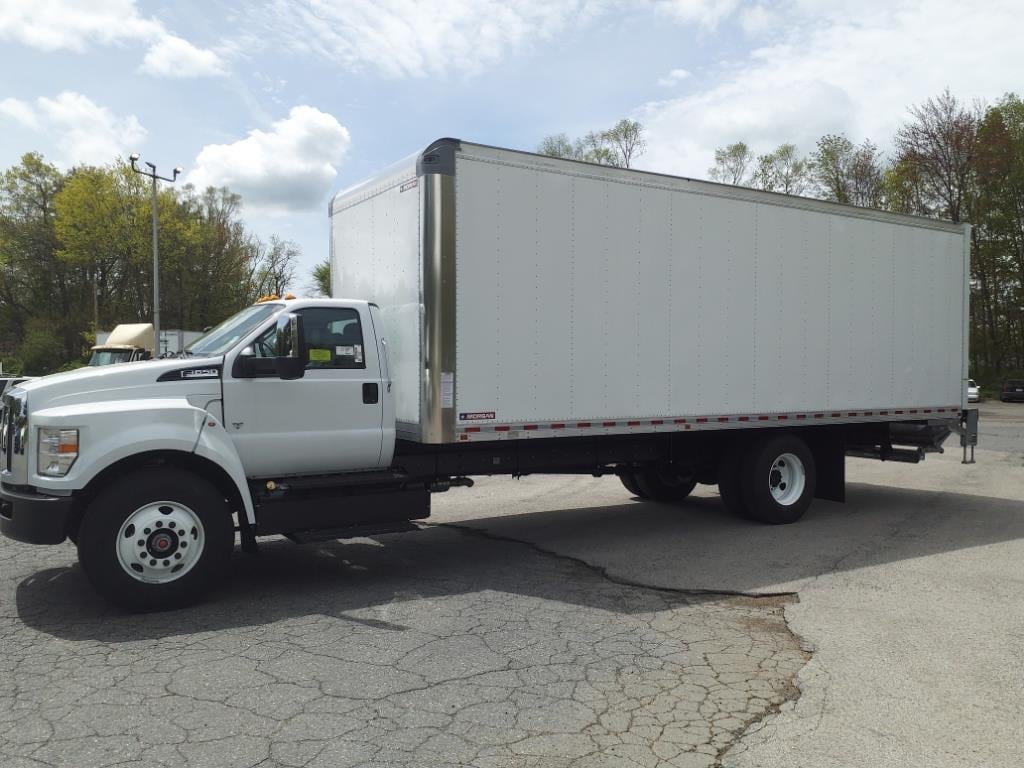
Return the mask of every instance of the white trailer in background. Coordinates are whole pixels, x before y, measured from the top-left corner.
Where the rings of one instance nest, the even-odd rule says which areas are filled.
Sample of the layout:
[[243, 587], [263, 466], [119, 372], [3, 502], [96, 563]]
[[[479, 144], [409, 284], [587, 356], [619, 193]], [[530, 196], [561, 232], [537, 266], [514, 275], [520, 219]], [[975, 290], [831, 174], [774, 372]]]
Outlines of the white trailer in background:
[[284, 534], [298, 541], [410, 530], [430, 513], [430, 495], [479, 475], [547, 473], [614, 474], [638, 498], [678, 503], [699, 483], [718, 484], [725, 504], [738, 513], [771, 524], [799, 520], [815, 497], [843, 500], [846, 455], [917, 462], [956, 429], [973, 437], [976, 411], [966, 411], [968, 230], [946, 223], [638, 171], [609, 168], [445, 139], [379, 176], [339, 194], [330, 205], [333, 299], [272, 300], [247, 308], [190, 345], [181, 358], [53, 376], [24, 384], [3, 395], [0, 532], [26, 542], [76, 541], [84, 573], [107, 598], [132, 608], [167, 606], [198, 598], [221, 574], [238, 532], [247, 552], [261, 535]]

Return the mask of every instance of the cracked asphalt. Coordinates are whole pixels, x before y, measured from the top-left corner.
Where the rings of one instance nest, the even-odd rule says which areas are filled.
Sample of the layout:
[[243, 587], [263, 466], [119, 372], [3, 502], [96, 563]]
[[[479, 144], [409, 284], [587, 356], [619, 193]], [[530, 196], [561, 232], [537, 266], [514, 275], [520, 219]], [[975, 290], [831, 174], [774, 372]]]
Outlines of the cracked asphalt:
[[107, 608], [86, 587], [70, 546], [39, 548], [3, 540], [1, 545], [0, 763], [6, 768], [120, 766], [510, 766], [715, 765], [743, 731], [797, 693], [791, 682], [808, 657], [781, 617], [787, 595], [756, 599], [658, 590], [618, 583], [581, 562], [459, 528], [434, 527], [426, 531], [343, 544], [297, 546], [282, 540], [265, 543], [259, 556], [236, 555], [233, 584], [196, 609], [130, 617]]
[[818, 502], [797, 526], [760, 526], [728, 516], [713, 489], [701, 488], [686, 504], [674, 506], [633, 501], [615, 478], [536, 477], [518, 481], [494, 479], [436, 496], [431, 527], [423, 532], [300, 547], [279, 539], [264, 543], [256, 556], [235, 555], [233, 581], [195, 609], [132, 617], [107, 608], [86, 586], [70, 546], [34, 547], [0, 539], [0, 766], [125, 766], [708, 766], [721, 768], [852, 766], [1019, 766], [1024, 728], [1024, 447], [1015, 438], [1023, 410], [986, 404], [981, 428], [1002, 440], [964, 468], [955, 447], [917, 467], [850, 461], [848, 504]]

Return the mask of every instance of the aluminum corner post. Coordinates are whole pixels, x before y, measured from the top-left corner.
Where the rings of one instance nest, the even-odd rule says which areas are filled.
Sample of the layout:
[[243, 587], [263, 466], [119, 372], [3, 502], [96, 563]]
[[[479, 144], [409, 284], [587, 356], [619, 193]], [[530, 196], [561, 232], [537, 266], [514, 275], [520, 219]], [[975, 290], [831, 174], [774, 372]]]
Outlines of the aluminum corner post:
[[456, 335], [456, 294], [455, 175], [443, 173], [426, 173], [422, 177], [422, 298], [423, 316], [421, 345], [423, 372], [421, 396], [421, 441], [425, 443], [450, 443], [455, 441]]

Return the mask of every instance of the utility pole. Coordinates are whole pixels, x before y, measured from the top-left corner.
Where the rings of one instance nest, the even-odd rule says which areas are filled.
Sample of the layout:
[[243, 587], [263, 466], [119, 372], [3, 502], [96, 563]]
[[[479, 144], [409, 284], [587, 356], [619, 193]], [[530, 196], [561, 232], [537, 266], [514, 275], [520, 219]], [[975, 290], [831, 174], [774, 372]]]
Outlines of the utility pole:
[[156, 347], [154, 356], [159, 357], [161, 353], [159, 281], [158, 217], [158, 190], [157, 181], [162, 180], [173, 184], [182, 171], [182, 167], [175, 167], [171, 178], [159, 176], [155, 165], [147, 161], [145, 164], [149, 170], [140, 169], [136, 164], [140, 157], [139, 153], [133, 153], [130, 157], [132, 171], [148, 177], [152, 180], [152, 225], [153, 277], [153, 321]]

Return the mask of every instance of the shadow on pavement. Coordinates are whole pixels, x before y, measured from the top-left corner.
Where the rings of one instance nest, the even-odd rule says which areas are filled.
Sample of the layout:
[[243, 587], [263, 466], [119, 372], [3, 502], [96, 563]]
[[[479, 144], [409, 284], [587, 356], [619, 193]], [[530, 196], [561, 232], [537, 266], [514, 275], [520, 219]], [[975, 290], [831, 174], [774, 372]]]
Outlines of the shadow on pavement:
[[282, 539], [263, 542], [259, 556], [235, 555], [233, 582], [201, 605], [181, 611], [134, 616], [117, 613], [93, 593], [77, 565], [39, 571], [19, 582], [16, 594], [17, 615], [29, 626], [64, 639], [123, 642], [240, 627], [256, 627], [291, 617], [328, 615], [399, 633], [405, 628], [377, 615], [392, 602], [496, 592], [630, 613], [653, 611], [720, 598], [646, 589], [626, 589], [575, 560], [547, 555], [537, 549], [501, 539], [513, 539], [604, 567], [616, 577], [675, 590], [776, 591], [780, 585], [834, 572], [1024, 538], [1024, 502], [850, 484], [847, 505], [818, 501], [799, 525], [775, 527], [752, 523], [729, 515], [717, 498], [694, 498], [679, 506], [633, 502], [615, 506], [560, 510], [460, 521], [478, 533], [439, 526], [417, 533], [382, 536], [378, 541], [296, 546]]

